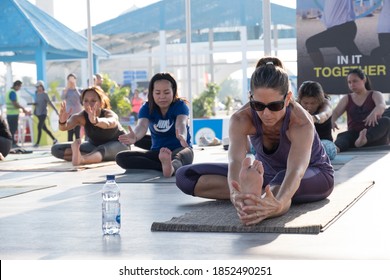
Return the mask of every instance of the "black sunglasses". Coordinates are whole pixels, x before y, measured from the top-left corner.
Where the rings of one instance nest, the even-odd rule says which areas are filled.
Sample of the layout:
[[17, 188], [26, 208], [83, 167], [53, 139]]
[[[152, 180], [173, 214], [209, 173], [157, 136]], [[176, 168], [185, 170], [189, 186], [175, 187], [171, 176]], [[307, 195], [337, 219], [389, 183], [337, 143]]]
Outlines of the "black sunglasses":
[[264, 111], [266, 107], [267, 108], [271, 111], [279, 111], [283, 109], [284, 108], [285, 100], [287, 93], [286, 93], [281, 101], [277, 101], [271, 102], [267, 104], [261, 103], [263, 102], [253, 100], [253, 96], [251, 94], [250, 99], [250, 105], [253, 110], [258, 111]]

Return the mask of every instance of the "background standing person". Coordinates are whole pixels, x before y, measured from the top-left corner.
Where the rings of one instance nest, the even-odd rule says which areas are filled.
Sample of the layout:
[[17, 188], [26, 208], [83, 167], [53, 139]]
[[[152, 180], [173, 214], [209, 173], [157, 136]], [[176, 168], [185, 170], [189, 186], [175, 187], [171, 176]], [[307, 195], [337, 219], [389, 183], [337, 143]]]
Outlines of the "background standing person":
[[386, 104], [382, 93], [378, 91], [372, 90], [371, 84], [368, 76], [359, 68], [355, 68], [349, 72], [347, 77], [348, 87], [352, 92], [342, 97], [333, 112], [332, 121], [332, 127], [338, 129], [336, 121], [345, 111], [347, 114], [347, 130], [338, 134], [335, 142], [338, 152], [346, 151], [350, 148], [357, 148], [365, 146], [369, 146], [384, 145], [389, 143], [390, 123], [390, 118], [382, 116], [386, 108]]
[[[176, 177], [176, 184], [184, 192], [191, 195], [216, 199], [230, 199], [235, 207], [238, 215], [243, 224], [250, 225], [259, 223], [265, 219], [282, 215], [288, 211], [292, 203], [312, 202], [324, 199], [332, 192], [334, 183], [333, 169], [316, 132], [310, 115], [301, 105], [294, 101], [293, 95], [289, 87], [289, 79], [281, 61], [275, 57], [265, 57], [260, 60], [251, 78], [250, 101], [232, 115], [229, 125], [229, 137], [228, 164], [215, 164], [209, 163], [184, 166], [177, 170]], [[255, 160], [251, 164], [251, 159], [246, 156], [249, 151], [248, 136], [255, 151]]]
[[45, 92], [44, 83], [43, 81], [38, 81], [36, 84], [36, 90], [37, 88], [35, 99], [35, 104], [34, 102], [35, 107], [34, 112], [38, 119], [38, 132], [37, 141], [34, 147], [39, 147], [39, 145], [43, 129], [49, 136], [53, 141], [53, 144], [56, 144], [58, 141], [53, 135], [52, 133], [47, 127], [45, 122], [47, 117], [48, 112], [47, 107], [48, 103], [53, 109], [58, 116], [59, 114], [57, 110], [57, 109], [52, 102], [49, 97], [47, 93]]
[[18, 98], [17, 93], [21, 88], [22, 87], [22, 83], [19, 79], [13, 83], [13, 85], [6, 95], [7, 120], [11, 134], [13, 145], [12, 143], [13, 148], [19, 147], [17, 146], [15, 139], [15, 134], [18, 128], [18, 125], [20, 109], [27, 115], [31, 115], [31, 112], [25, 108], [18, 102]]
[[9, 129], [8, 125], [5, 119], [0, 115], [0, 160], [4, 160], [5, 158], [9, 153], [11, 149], [12, 145], [12, 136]]
[[148, 101], [141, 108], [138, 121], [134, 130], [129, 126], [129, 133], [119, 137], [119, 141], [127, 145], [135, 144], [139, 140], [144, 138], [149, 128], [152, 142], [150, 150], [144, 151], [126, 151], [118, 153], [116, 157], [117, 164], [124, 169], [150, 169], [162, 171], [165, 177], [171, 177], [179, 167], [192, 163], [194, 154], [192, 149], [188, 123], [189, 109], [185, 101], [178, 97], [177, 84], [174, 78], [168, 73], [157, 73], [152, 78], [149, 84], [149, 92]]
[[[62, 100], [66, 100], [66, 110], [71, 113], [70, 114], [70, 115], [79, 113], [82, 109], [81, 100], [81, 95], [79, 90], [77, 87], [77, 78], [75, 74], [72, 73], [67, 76], [67, 85], [63, 91], [61, 96]], [[80, 126], [77, 126], [67, 132], [68, 134], [68, 141], [73, 141], [73, 137], [74, 135], [76, 140], [80, 138]]]
[[336, 147], [333, 142], [332, 129], [332, 123], [331, 119], [332, 113], [332, 106], [328, 96], [324, 92], [321, 85], [317, 82], [311, 81], [304, 81], [298, 90], [297, 102], [301, 104], [304, 109], [308, 111], [311, 116], [317, 132], [325, 149], [326, 152], [331, 160], [334, 159], [337, 154]]
[[76, 166], [85, 164], [98, 163], [104, 161], [113, 161], [118, 152], [129, 149], [128, 147], [117, 140], [120, 135], [125, 134], [124, 130], [120, 124], [117, 114], [111, 110], [110, 102], [103, 90], [98, 87], [91, 87], [84, 90], [81, 95], [84, 108], [81, 112], [72, 115], [66, 109], [66, 101], [62, 101], [59, 117], [59, 127], [61, 131], [70, 130], [77, 126], [83, 126], [88, 140], [82, 143], [81, 139], [77, 139], [73, 142], [59, 143], [52, 146], [52, 155], [58, 158], [70, 161]]
[[103, 82], [103, 78], [101, 74], [99, 73], [97, 73], [93, 76], [95, 76], [95, 81], [94, 79], [95, 85], [96, 87], [100, 87], [101, 88]]
[[131, 101], [132, 109], [131, 116], [133, 116], [136, 123], [138, 120], [138, 115], [141, 107], [144, 102], [144, 101], [139, 95], [139, 90], [137, 89], [134, 90], [134, 95], [132, 96]]

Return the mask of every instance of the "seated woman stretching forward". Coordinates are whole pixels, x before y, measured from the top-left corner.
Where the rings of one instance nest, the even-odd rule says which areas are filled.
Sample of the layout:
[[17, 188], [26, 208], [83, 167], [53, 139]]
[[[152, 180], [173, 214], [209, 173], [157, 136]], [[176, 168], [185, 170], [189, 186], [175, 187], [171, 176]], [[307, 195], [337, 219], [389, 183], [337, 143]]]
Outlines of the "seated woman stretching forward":
[[317, 132], [320, 138], [326, 152], [330, 159], [333, 160], [337, 153], [336, 147], [333, 142], [331, 117], [332, 115], [332, 107], [328, 96], [324, 92], [322, 86], [318, 82], [310, 81], [304, 81], [299, 88], [297, 102], [302, 105], [303, 108], [308, 111], [312, 118]]
[[347, 131], [342, 132], [338, 134], [335, 142], [338, 152], [346, 151], [350, 148], [357, 148], [365, 146], [369, 146], [384, 145], [389, 143], [390, 123], [390, 118], [382, 116], [386, 108], [385, 100], [381, 92], [372, 90], [370, 80], [360, 68], [355, 68], [350, 71], [347, 77], [348, 87], [353, 92], [342, 97], [333, 112], [332, 121], [332, 127], [338, 129], [336, 122], [339, 117], [345, 112], [347, 112], [347, 121], [348, 127]]
[[[178, 97], [177, 86], [175, 79], [168, 73], [158, 73], [152, 77], [149, 86], [148, 101], [141, 107], [137, 124], [133, 131], [129, 126], [130, 133], [119, 136], [119, 141], [127, 145], [134, 144], [139, 140], [142, 144], [149, 127], [151, 134], [151, 148], [146, 151], [125, 151], [117, 154], [116, 161], [119, 166], [125, 169], [150, 169], [162, 171], [165, 177], [171, 177], [179, 167], [193, 163], [193, 151], [191, 145], [191, 140], [188, 123], [189, 109], [184, 100]], [[142, 146], [137, 143], [136, 146]]]
[[[200, 164], [185, 166], [176, 171], [176, 184], [185, 193], [196, 196], [219, 199], [230, 199], [235, 207], [242, 222], [246, 225], [256, 224], [268, 218], [279, 216], [287, 212], [292, 203], [312, 202], [324, 199], [332, 192], [334, 183], [333, 169], [316, 132], [310, 114], [294, 101], [292, 93], [289, 89], [289, 79], [280, 59], [273, 57], [265, 57], [260, 60], [256, 69], [251, 78], [250, 102], [233, 114], [230, 120], [229, 129], [230, 144], [228, 154], [228, 164]], [[256, 153], [254, 161], [251, 165], [251, 159], [246, 157], [248, 150], [248, 135]]]
[[126, 133], [118, 121], [118, 115], [110, 109], [110, 102], [103, 90], [97, 87], [91, 87], [84, 90], [81, 95], [81, 98], [84, 109], [80, 112], [72, 115], [71, 110], [66, 112], [66, 100], [61, 103], [59, 118], [59, 127], [61, 131], [65, 131], [73, 129], [77, 126], [84, 126], [86, 136], [88, 137], [88, 141], [81, 143], [81, 139], [76, 139], [73, 143], [69, 142], [53, 145], [51, 150], [53, 155], [58, 158], [70, 161], [76, 166], [85, 164], [98, 163], [104, 161], [113, 161], [118, 152], [129, 149], [128, 147], [118, 141], [118, 136]]

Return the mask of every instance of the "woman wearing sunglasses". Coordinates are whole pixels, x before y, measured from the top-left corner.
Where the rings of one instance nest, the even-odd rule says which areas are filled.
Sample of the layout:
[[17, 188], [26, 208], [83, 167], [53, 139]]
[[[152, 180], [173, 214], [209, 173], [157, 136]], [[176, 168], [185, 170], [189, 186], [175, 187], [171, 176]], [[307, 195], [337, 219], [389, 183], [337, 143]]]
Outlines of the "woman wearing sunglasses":
[[119, 135], [126, 134], [119, 122], [117, 114], [110, 109], [110, 102], [108, 98], [101, 88], [97, 87], [91, 87], [84, 90], [81, 94], [81, 98], [84, 109], [80, 113], [72, 114], [72, 110], [66, 111], [66, 100], [61, 103], [59, 118], [59, 130], [64, 131], [72, 130], [77, 126], [83, 126], [88, 140], [82, 143], [80, 139], [76, 139], [73, 143], [69, 142], [52, 145], [52, 153], [55, 157], [69, 161], [75, 166], [87, 164], [98, 163], [104, 161], [113, 161], [118, 152], [128, 149], [128, 146], [121, 143], [118, 140]]
[[[324, 199], [332, 192], [334, 183], [333, 169], [316, 132], [310, 114], [294, 101], [292, 93], [289, 89], [289, 78], [280, 60], [274, 57], [264, 57], [258, 62], [257, 67], [251, 78], [250, 101], [239, 110], [233, 114], [230, 120], [229, 136], [230, 142], [228, 154], [229, 164], [201, 164], [181, 167], [176, 174], [176, 182], [179, 188], [185, 193], [196, 196], [218, 199], [230, 199], [235, 207], [242, 223], [246, 225], [256, 224], [267, 218], [279, 216], [287, 212], [292, 203], [312, 202]], [[248, 136], [255, 151], [255, 160], [251, 164], [251, 159], [245, 156], [249, 153]]]

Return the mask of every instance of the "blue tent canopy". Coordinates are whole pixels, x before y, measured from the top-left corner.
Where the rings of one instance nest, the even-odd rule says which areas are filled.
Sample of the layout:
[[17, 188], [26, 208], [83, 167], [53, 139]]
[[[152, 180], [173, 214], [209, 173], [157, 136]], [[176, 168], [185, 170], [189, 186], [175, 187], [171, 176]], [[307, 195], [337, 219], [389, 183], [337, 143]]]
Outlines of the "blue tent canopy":
[[[73, 31], [53, 18], [37, 7], [26, 0], [0, 0], [0, 61], [7, 62], [35, 62], [37, 66], [37, 77], [41, 80], [45, 80], [45, 64], [46, 60], [70, 59], [83, 59], [88, 57], [88, 42], [87, 38]], [[97, 57], [109, 57], [109, 52], [95, 44], [93, 46], [93, 54], [95, 61]]]

